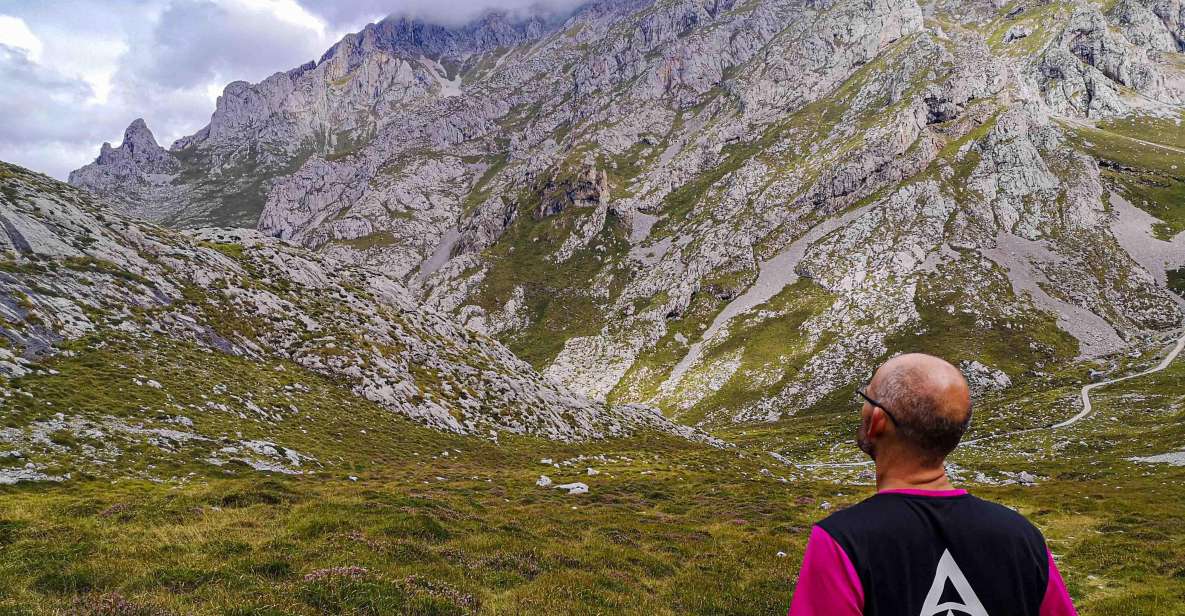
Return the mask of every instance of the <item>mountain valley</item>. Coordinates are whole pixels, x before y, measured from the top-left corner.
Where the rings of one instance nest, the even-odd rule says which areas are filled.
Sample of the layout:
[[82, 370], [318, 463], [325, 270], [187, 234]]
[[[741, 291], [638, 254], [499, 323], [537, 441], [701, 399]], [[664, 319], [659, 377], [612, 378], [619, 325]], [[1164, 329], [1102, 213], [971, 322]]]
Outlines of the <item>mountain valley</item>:
[[1185, 358], [1177, 358], [1185, 331], [1185, 6], [1176, 0], [1037, 1], [935, 0], [592, 0], [565, 16], [528, 17], [492, 12], [462, 27], [391, 16], [345, 37], [318, 60], [256, 82], [226, 85], [207, 127], [164, 148], [141, 119], [64, 183], [0, 162], [0, 423], [0, 614], [785, 613], [810, 524], [868, 495], [874, 478], [857, 447], [855, 389], [884, 360], [903, 351], [933, 352], [962, 368], [974, 390], [975, 421], [948, 468], [953, 480], [1022, 511], [1044, 531], [1082, 615], [1173, 613], [1185, 589], [1185, 500]]

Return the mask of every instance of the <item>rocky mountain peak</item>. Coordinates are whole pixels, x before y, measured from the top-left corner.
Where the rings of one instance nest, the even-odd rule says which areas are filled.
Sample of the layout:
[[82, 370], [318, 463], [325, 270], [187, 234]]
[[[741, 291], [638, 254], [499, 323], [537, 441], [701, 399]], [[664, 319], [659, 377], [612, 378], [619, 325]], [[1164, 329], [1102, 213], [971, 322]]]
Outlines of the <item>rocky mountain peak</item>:
[[170, 181], [181, 171], [181, 164], [169, 151], [159, 145], [143, 118], [137, 118], [126, 128], [121, 145], [113, 148], [110, 143], [104, 143], [98, 157], [91, 163], [70, 173], [69, 184], [102, 194], [122, 195], [118, 200], [123, 210], [138, 216], [153, 217], [149, 212], [168, 198]]
[[113, 148], [110, 143], [104, 142], [99, 157], [95, 160], [96, 164], [111, 164], [124, 160], [144, 161], [150, 163], [157, 163], [169, 158], [166, 150], [159, 145], [150, 129], [142, 118], [136, 118], [125, 130], [123, 139], [119, 147]]
[[344, 51], [356, 48], [366, 51], [378, 50], [392, 53], [404, 53], [432, 58], [459, 57], [470, 54], [487, 52], [502, 47], [512, 47], [537, 38], [563, 21], [558, 17], [543, 15], [519, 17], [498, 11], [491, 11], [470, 22], [459, 26], [451, 26], [427, 22], [413, 17], [395, 15], [366, 26], [361, 32], [348, 35], [322, 57], [321, 63]]
[[930, 348], [1014, 379], [1073, 359], [1116, 351], [1143, 333], [1181, 324], [1184, 301], [1165, 286], [1181, 267], [1180, 146], [1185, 113], [1185, 60], [1179, 50], [1180, 12], [1157, 0], [1124, 0], [1104, 7], [1068, 1], [1016, 3], [896, 0], [605, 0], [588, 3], [568, 18], [493, 14], [453, 27], [394, 16], [341, 39], [319, 62], [226, 88], [208, 127], [173, 146], [187, 173], [170, 176], [130, 173], [111, 149], [94, 177], [70, 178], [129, 210], [175, 226], [248, 225], [316, 251], [335, 264], [377, 266], [421, 301], [506, 344], [547, 376], [594, 400], [653, 404], [689, 423], [767, 420], [820, 405], [874, 367], [875, 359], [904, 348]]

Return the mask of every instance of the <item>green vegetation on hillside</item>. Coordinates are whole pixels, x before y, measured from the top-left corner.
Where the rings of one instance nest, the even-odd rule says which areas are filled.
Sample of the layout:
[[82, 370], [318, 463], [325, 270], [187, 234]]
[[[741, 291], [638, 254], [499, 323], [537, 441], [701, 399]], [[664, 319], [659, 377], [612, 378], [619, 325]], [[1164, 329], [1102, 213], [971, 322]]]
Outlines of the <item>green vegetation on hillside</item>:
[[595, 294], [596, 277], [608, 263], [620, 258], [628, 249], [628, 228], [610, 212], [603, 227], [587, 246], [576, 249], [569, 259], [556, 263], [555, 255], [580, 224], [585, 224], [593, 213], [591, 208], [571, 206], [556, 214], [540, 218], [533, 216], [541, 198], [538, 193], [524, 193], [520, 200], [518, 214], [499, 242], [485, 252], [490, 264], [475, 301], [488, 311], [499, 311], [515, 294], [515, 288], [522, 287], [525, 307], [521, 312], [529, 322], [526, 327], [502, 337], [502, 341], [519, 356], [539, 369], [550, 363], [561, 350], [568, 338], [599, 332], [604, 320], [605, 307], [624, 284], [624, 279], [611, 281], [609, 298], [598, 298]]
[[[295, 172], [316, 150], [316, 145], [309, 144], [292, 154], [276, 152], [265, 153], [260, 150], [266, 146], [254, 146], [242, 156], [232, 161], [211, 162], [214, 152], [196, 147], [191, 147], [173, 152], [182, 166], [181, 173], [172, 181], [176, 185], [182, 185], [203, 197], [193, 203], [203, 202], [216, 205], [207, 213], [199, 213], [202, 226], [255, 227], [265, 204], [268, 190], [275, 179]], [[183, 208], [174, 213], [173, 218], [162, 221], [166, 226], [183, 227], [192, 226], [195, 221], [188, 218], [193, 212]], [[218, 174], [209, 173], [212, 166], [220, 169]]]
[[[1004, 273], [993, 265], [985, 272], [973, 274], [979, 266], [977, 256], [967, 252], [960, 257], [964, 262], [961, 266], [951, 265], [951, 270], [926, 276], [918, 286], [916, 305], [920, 318], [917, 326], [889, 337], [885, 346], [896, 351], [926, 352], [941, 356], [954, 363], [977, 360], [1016, 377], [1029, 368], [1059, 364], [1073, 359], [1078, 353], [1077, 341], [1058, 327], [1054, 316], [1033, 310], [1023, 312], [1009, 308], [1019, 301]], [[999, 308], [1000, 315], [990, 321], [977, 316], [986, 305]], [[966, 274], [957, 277], [952, 270], [960, 266]], [[972, 285], [967, 282], [978, 279], [984, 283]]]
[[1179, 149], [1185, 147], [1185, 113], [1175, 117], [1165, 117], [1141, 115], [1130, 115], [1118, 118], [1100, 120], [1096, 126], [1101, 130]]
[[1168, 287], [1179, 295], [1185, 297], [1185, 267], [1177, 268], [1178, 269], [1168, 270], [1166, 273]]
[[[698, 341], [717, 313], [728, 303], [727, 299], [711, 293], [706, 289], [694, 292], [688, 306], [680, 312], [666, 314], [666, 334], [650, 348], [644, 349], [607, 398], [613, 403], [626, 403], [638, 401], [664, 406], [659, 400], [660, 388], [670, 371], [687, 352], [691, 344]], [[643, 310], [666, 303], [669, 299], [664, 291], [637, 307]], [[751, 273], [745, 279], [750, 285], [757, 275]], [[735, 271], [731, 276], [740, 279], [741, 274]], [[663, 408], [664, 412], [671, 412], [670, 406]]]
[[[717, 411], [737, 411], [791, 385], [813, 353], [831, 341], [826, 335], [815, 344], [801, 327], [807, 320], [824, 312], [832, 303], [834, 298], [815, 283], [805, 278], [783, 290], [769, 301], [734, 319], [728, 324], [729, 334], [726, 340], [707, 349], [701, 357], [700, 365], [710, 371], [715, 364], [735, 355], [738, 363], [736, 369], [721, 386], [716, 387], [688, 413], [675, 413], [683, 423], [695, 423]], [[684, 378], [681, 387], [703, 388], [702, 376], [692, 369]]]
[[[166, 481], [76, 477], [67, 484], [0, 485], [0, 614], [518, 614], [522, 613], [765, 614], [785, 612], [809, 527], [831, 509], [857, 502], [871, 491], [860, 470], [808, 470], [784, 466], [764, 452], [777, 451], [794, 460], [853, 459], [854, 402], [832, 414], [793, 416], [775, 424], [736, 426], [720, 432], [741, 447], [723, 451], [661, 435], [569, 445], [505, 436], [500, 444], [437, 433], [391, 417], [388, 429], [375, 429], [385, 412], [355, 398], [337, 397], [333, 384], [298, 372], [253, 368], [246, 364], [214, 367], [236, 395], [243, 387], [267, 393], [301, 381], [312, 398], [296, 400], [302, 415], [261, 427], [293, 438], [307, 430], [298, 446], [321, 457], [317, 474], [290, 477], [197, 463], [176, 469], [137, 467]], [[1185, 506], [1173, 488], [1185, 480], [1185, 468], [1133, 463], [1126, 458], [1177, 451], [1185, 435], [1185, 362], [1177, 362], [1168, 371], [1096, 391], [1097, 414], [1064, 434], [1032, 433], [959, 450], [953, 460], [965, 482], [980, 471], [997, 480], [1024, 470], [1037, 476], [1034, 486], [971, 484], [973, 492], [1018, 508], [1044, 531], [1083, 616], [1153, 616], [1171, 612], [1185, 588]], [[154, 409], [192, 402], [213, 384], [186, 370], [159, 369], [151, 375], [171, 379], [162, 390], [122, 384], [150, 364], [129, 364], [123, 379], [107, 373], [129, 357], [83, 354], [51, 363], [60, 372], [21, 379], [19, 387], [36, 395], [20, 419], [90, 406], [80, 389], [96, 377], [109, 383], [110, 395], [92, 404], [120, 406], [149, 420]], [[1071, 415], [1079, 381], [1031, 381], [979, 403], [973, 435], [991, 434], [1003, 424], [1034, 428]], [[533, 484], [542, 473], [559, 482], [584, 481], [590, 494], [576, 496]], [[207, 416], [191, 412], [198, 431], [222, 430], [214, 410]], [[1156, 348], [1124, 369], [1137, 369], [1158, 360], [1164, 348]], [[67, 447], [82, 447], [81, 439], [60, 438]]]
[[[128, 444], [110, 433], [98, 440], [66, 430], [51, 434], [51, 443], [21, 452], [51, 474], [72, 473], [66, 485], [29, 483], [0, 487], [0, 614], [317, 614], [618, 613], [760, 614], [786, 610], [794, 559], [777, 557], [777, 551], [799, 554], [815, 509], [786, 506], [797, 498], [831, 498], [835, 488], [822, 484], [782, 484], [760, 477], [758, 463], [739, 459], [735, 453], [660, 435], [569, 445], [503, 434], [498, 444], [421, 428], [291, 364], [270, 365], [214, 354], [115, 344], [52, 360], [55, 372], [15, 380], [19, 394], [7, 399], [0, 416], [11, 427], [52, 419], [55, 413], [97, 420], [107, 416], [148, 429], [171, 428], [214, 440]], [[292, 476], [206, 462], [226, 441], [265, 439], [315, 459], [302, 464], [305, 475]], [[540, 473], [561, 482], [586, 481], [593, 491], [580, 497], [535, 486]], [[100, 440], [127, 450], [103, 464], [88, 462]], [[544, 456], [561, 463], [581, 455], [598, 456], [553, 467], [538, 462]], [[190, 428], [169, 421], [179, 413], [193, 420]]]
[[1144, 141], [1162, 143], [1173, 140], [1182, 129], [1173, 127], [1170, 121], [1159, 122], [1144, 118], [1131, 118], [1102, 124], [1099, 129], [1080, 126], [1068, 127], [1071, 139], [1076, 146], [1098, 159], [1104, 179], [1115, 185], [1131, 203], [1163, 221], [1153, 227], [1159, 239], [1169, 239], [1185, 230], [1185, 151], [1180, 150], [1182, 141], [1172, 145], [1150, 145]]
[[[1019, 2], [1011, 2], [997, 10], [999, 17], [980, 29], [986, 36], [987, 43], [994, 52], [1014, 57], [1024, 57], [1036, 54], [1043, 50], [1059, 31], [1058, 24], [1072, 10], [1072, 6], [1061, 2], [1035, 3], [1024, 6]], [[1014, 29], [1028, 29], [1029, 35], [1004, 43], [1006, 34]], [[1018, 14], [1008, 17], [1017, 8], [1022, 9]]]

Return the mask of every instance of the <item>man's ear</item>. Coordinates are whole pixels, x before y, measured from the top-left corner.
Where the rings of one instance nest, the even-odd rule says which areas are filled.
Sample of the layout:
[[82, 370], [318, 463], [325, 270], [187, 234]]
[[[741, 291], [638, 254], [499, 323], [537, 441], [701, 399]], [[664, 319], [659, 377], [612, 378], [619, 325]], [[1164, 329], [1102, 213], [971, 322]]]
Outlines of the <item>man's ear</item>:
[[872, 412], [869, 418], [869, 424], [867, 430], [867, 436], [870, 438], [879, 438], [884, 432], [887, 426], [888, 418], [885, 412], [879, 407], [873, 407]]

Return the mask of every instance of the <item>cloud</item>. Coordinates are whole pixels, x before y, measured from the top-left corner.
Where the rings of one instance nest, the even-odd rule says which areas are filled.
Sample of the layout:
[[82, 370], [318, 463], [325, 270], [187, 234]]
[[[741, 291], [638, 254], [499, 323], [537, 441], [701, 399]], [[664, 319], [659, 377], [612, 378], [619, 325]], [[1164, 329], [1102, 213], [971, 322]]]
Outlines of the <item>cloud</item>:
[[0, 40], [8, 47], [24, 51], [33, 60], [39, 59], [43, 48], [42, 42], [28, 27], [24, 20], [16, 17], [5, 15], [0, 15]]
[[164, 146], [208, 123], [216, 97], [227, 83], [238, 79], [256, 81], [316, 58], [345, 33], [293, 0], [81, 0], [69, 3], [25, 2], [5, 3], [4, 9], [17, 15], [0, 15], [0, 101], [0, 158], [60, 177], [94, 159], [102, 141], [118, 142], [128, 122], [143, 116]]
[[524, 18], [536, 15], [557, 16], [568, 15], [586, 0], [342, 0], [299, 0], [309, 10], [322, 16], [329, 22], [337, 25], [373, 21], [388, 15], [413, 17], [427, 22], [450, 26], [463, 25], [491, 11], [504, 11], [515, 17]]
[[105, 137], [104, 126], [118, 121], [116, 111], [91, 104], [95, 97], [94, 89], [85, 81], [49, 70], [33, 61], [29, 51], [0, 44], [0, 83], [20, 85], [4, 88], [0, 93], [0, 157], [61, 178], [78, 159], [79, 148], [86, 144], [95, 144]]
[[252, 2], [216, 2], [209, 0], [186, 0], [172, 3], [162, 14], [150, 37], [139, 45], [146, 53], [131, 59], [124, 65], [128, 72], [126, 79], [169, 89], [203, 87], [211, 82], [241, 79], [256, 81], [268, 75], [319, 57], [327, 44], [324, 22], [297, 22], [291, 13], [276, 13], [281, 7], [270, 3]]

